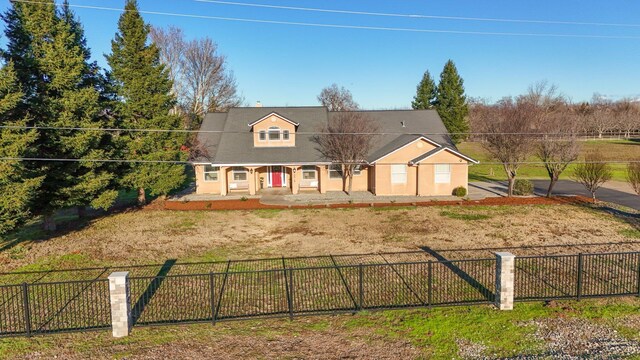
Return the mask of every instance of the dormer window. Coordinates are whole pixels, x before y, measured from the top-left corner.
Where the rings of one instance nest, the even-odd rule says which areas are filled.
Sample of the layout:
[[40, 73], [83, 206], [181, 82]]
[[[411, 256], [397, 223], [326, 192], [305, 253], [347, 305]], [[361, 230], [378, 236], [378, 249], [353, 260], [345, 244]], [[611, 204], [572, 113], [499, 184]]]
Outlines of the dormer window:
[[261, 141], [265, 141], [266, 139], [266, 131], [262, 130], [260, 131], [259, 132], [259, 140]]
[[280, 140], [280, 128], [278, 127], [270, 127], [268, 131], [269, 135], [269, 140], [272, 141], [276, 141]]

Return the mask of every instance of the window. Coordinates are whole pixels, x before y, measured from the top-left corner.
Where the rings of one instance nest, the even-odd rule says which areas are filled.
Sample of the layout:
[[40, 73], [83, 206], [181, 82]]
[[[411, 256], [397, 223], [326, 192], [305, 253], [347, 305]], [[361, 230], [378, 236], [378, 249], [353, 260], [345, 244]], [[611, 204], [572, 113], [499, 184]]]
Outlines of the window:
[[266, 139], [266, 131], [262, 130], [260, 131], [259, 132], [259, 140], [261, 141], [265, 141]]
[[247, 170], [243, 167], [233, 167], [233, 180], [236, 181], [246, 181], [247, 179]]
[[391, 166], [391, 180], [392, 184], [406, 184], [407, 180], [407, 170], [406, 165], [402, 164], [394, 164], [392, 165]]
[[329, 177], [332, 179], [342, 179], [342, 168], [340, 164], [334, 164], [330, 166], [329, 171]]
[[355, 165], [354, 169], [353, 170], [353, 175], [356, 176], [360, 175], [361, 173], [362, 166], [360, 165]]
[[280, 129], [277, 127], [270, 127], [268, 131], [269, 135], [269, 140], [273, 141], [274, 140], [280, 140]]
[[451, 171], [450, 164], [435, 164], [435, 183], [447, 184], [450, 183], [451, 177]]
[[290, 134], [289, 130], [284, 130], [283, 133], [283, 140], [289, 140], [289, 134]]
[[305, 180], [315, 180], [316, 178], [316, 167], [314, 166], [302, 166], [302, 178]]
[[218, 179], [219, 167], [210, 165], [205, 165], [204, 168], [204, 180], [207, 181], [218, 181]]

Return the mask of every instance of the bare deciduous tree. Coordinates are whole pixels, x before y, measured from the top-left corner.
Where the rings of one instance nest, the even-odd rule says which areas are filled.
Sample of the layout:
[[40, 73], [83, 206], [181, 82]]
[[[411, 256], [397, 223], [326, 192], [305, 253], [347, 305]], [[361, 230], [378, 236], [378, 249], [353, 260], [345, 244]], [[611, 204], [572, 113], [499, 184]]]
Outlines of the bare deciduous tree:
[[222, 111], [241, 104], [243, 100], [237, 93], [237, 86], [233, 73], [226, 69], [226, 58], [218, 52], [217, 44], [209, 38], [196, 39], [189, 41], [185, 40], [184, 34], [181, 29], [173, 27], [167, 29], [153, 28], [151, 32], [151, 39], [159, 48], [161, 52], [161, 60], [167, 67], [174, 82], [173, 89], [180, 105], [187, 115], [196, 115], [185, 117], [185, 127], [193, 128], [199, 125], [198, 119], [202, 119], [207, 112]]
[[492, 156], [502, 164], [508, 179], [508, 197], [513, 196], [513, 189], [518, 170], [521, 165], [533, 151], [535, 138], [525, 135], [532, 132], [534, 127], [533, 119], [537, 117], [539, 109], [536, 105], [528, 101], [517, 99], [505, 98], [493, 106], [476, 109], [474, 116], [478, 117], [475, 122], [482, 125], [483, 139], [483, 145]]
[[629, 183], [637, 194], [640, 195], [640, 163], [635, 162], [637, 163], [629, 163], [627, 169], [627, 175], [628, 181]]
[[368, 117], [364, 114], [359, 112], [348, 111], [331, 116], [326, 126], [321, 130], [321, 134], [314, 137], [314, 140], [318, 146], [318, 149], [323, 156], [333, 162], [341, 165], [343, 182], [343, 190], [351, 195], [353, 178], [353, 173], [356, 166], [362, 164], [370, 151], [375, 137], [374, 133], [378, 132], [378, 126]]
[[574, 171], [573, 178], [578, 182], [585, 186], [585, 187], [591, 194], [594, 202], [597, 202], [596, 195], [597, 190], [605, 183], [611, 179], [612, 173], [610, 165], [605, 162], [600, 154], [596, 153], [591, 153], [585, 157], [585, 161], [577, 165]]
[[351, 111], [356, 110], [360, 107], [354, 100], [350, 91], [344, 87], [340, 87], [335, 83], [330, 86], [323, 89], [317, 98], [322, 105], [327, 107], [329, 111]]
[[624, 134], [624, 138], [630, 138], [631, 132], [640, 129], [640, 106], [639, 104], [628, 99], [623, 99], [613, 104], [613, 108], [614, 116], [616, 120], [616, 125]]
[[601, 138], [605, 132], [613, 130], [615, 127], [615, 118], [613, 112], [612, 102], [599, 94], [594, 94], [590, 103], [588, 104], [584, 104], [582, 113], [584, 117], [586, 130], [589, 132], [594, 132], [598, 134], [598, 138]]

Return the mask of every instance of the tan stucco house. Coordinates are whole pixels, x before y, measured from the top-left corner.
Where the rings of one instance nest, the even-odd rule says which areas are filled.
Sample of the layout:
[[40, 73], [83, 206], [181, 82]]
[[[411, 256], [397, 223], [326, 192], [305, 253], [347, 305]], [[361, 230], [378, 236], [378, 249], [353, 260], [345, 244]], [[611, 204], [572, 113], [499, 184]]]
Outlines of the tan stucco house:
[[[204, 118], [198, 138], [199, 142], [205, 153], [195, 162], [196, 194], [256, 194], [265, 189], [276, 188], [287, 188], [294, 194], [304, 191], [316, 191], [320, 193], [342, 190], [342, 177], [339, 164], [334, 164], [331, 159], [323, 158], [312, 138], [331, 117], [340, 113], [328, 111], [326, 107], [244, 107], [231, 109], [227, 112], [210, 113]], [[437, 112], [433, 110], [386, 110], [382, 111], [365, 111], [367, 118], [376, 122], [381, 135], [376, 136], [372, 150], [366, 160], [359, 166], [353, 179], [353, 191], [368, 191], [376, 195], [396, 195], [427, 196], [450, 195], [455, 187], [468, 186], [468, 165], [476, 161], [460, 153], [451, 140]]]

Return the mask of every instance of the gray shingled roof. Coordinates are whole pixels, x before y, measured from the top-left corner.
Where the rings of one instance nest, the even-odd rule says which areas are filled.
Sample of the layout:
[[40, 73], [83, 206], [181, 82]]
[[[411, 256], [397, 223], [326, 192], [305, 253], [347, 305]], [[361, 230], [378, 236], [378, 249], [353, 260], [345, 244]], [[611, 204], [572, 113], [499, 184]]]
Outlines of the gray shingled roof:
[[[245, 107], [231, 109], [226, 113], [209, 113], [202, 122], [201, 130], [223, 131], [225, 133], [213, 133], [201, 132], [198, 136], [200, 143], [204, 145], [209, 156], [198, 159], [197, 162], [208, 162], [216, 164], [274, 164], [331, 162], [323, 157], [317, 149], [317, 144], [311, 140], [313, 135], [296, 135], [296, 147], [254, 147], [252, 135], [248, 124], [269, 114], [275, 112], [299, 124], [297, 132], [308, 133], [319, 132], [326, 124], [330, 116], [338, 116], [339, 112], [328, 112], [325, 107]], [[457, 150], [455, 146], [448, 135], [443, 123], [435, 110], [386, 110], [382, 111], [362, 111], [371, 119], [377, 123], [380, 132], [385, 134], [375, 137], [373, 149], [367, 159], [371, 162], [416, 139], [423, 136], [441, 145]]]

